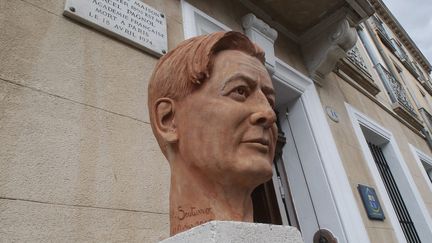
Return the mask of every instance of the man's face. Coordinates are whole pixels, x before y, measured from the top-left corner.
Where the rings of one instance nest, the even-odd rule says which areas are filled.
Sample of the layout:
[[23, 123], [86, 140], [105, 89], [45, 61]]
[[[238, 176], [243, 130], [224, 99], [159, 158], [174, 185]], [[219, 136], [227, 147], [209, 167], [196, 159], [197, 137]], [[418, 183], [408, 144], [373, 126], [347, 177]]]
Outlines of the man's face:
[[175, 122], [179, 138], [177, 156], [181, 156], [183, 161], [188, 164], [189, 168], [198, 171], [222, 184], [230, 184], [234, 183], [248, 185], [257, 185], [269, 179], [272, 173], [272, 164], [277, 136], [277, 127], [275, 123], [276, 117], [273, 109], [275, 98], [273, 87], [269, 76], [264, 66], [257, 59], [239, 51], [229, 50], [219, 53], [216, 57], [210, 79], [204, 82], [200, 88], [182, 100], [176, 105]]

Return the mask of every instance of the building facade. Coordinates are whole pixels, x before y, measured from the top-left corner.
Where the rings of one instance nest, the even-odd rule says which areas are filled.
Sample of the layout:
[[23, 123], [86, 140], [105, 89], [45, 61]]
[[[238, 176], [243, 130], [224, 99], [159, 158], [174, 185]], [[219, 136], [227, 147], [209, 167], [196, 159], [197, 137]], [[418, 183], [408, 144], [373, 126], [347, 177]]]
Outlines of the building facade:
[[[266, 65], [276, 90], [279, 137], [273, 179], [258, 188], [253, 195], [256, 222], [291, 225], [299, 228], [306, 243], [319, 242], [319, 238], [341, 242], [428, 242], [432, 237], [432, 94], [431, 65], [381, 0], [270, 1], [244, 0], [229, 1], [175, 0], [142, 0], [145, 4], [164, 13], [167, 24], [168, 50], [172, 49], [184, 39], [216, 31], [231, 30], [243, 32], [266, 51]], [[66, 1], [18, 0], [0, 0], [0, 239], [7, 241], [97, 241], [156, 242], [169, 236], [169, 167], [152, 134], [147, 111], [147, 84], [158, 57], [63, 15]], [[105, 6], [132, 0], [94, 0]]]

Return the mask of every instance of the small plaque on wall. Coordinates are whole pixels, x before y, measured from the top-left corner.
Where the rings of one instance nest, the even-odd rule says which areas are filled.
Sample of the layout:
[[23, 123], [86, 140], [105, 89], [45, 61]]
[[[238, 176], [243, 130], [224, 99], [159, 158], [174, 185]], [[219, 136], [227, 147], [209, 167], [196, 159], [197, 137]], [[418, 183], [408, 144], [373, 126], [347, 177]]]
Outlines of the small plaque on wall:
[[167, 52], [167, 34], [166, 17], [162, 12], [158, 11], [139, 0], [67, 0], [63, 14], [66, 16], [76, 20], [117, 38], [138, 48], [157, 56], [161, 56]]
[[377, 196], [375, 191], [374, 188], [367, 186], [358, 184], [358, 190], [360, 194], [366, 211], [369, 218], [369, 219], [374, 220], [384, 220], [385, 218], [384, 214]]

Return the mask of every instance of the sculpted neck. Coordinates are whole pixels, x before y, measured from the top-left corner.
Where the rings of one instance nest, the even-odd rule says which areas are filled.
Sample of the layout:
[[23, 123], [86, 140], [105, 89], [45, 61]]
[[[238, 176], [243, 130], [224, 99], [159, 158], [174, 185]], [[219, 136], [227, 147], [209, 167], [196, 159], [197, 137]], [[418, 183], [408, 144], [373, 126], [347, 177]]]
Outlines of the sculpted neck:
[[170, 234], [174, 235], [183, 231], [212, 220], [223, 220], [253, 222], [253, 209], [251, 195], [254, 188], [240, 188], [235, 185], [222, 185], [213, 181], [199, 170], [195, 168], [185, 166], [185, 163], [171, 163], [170, 215]]

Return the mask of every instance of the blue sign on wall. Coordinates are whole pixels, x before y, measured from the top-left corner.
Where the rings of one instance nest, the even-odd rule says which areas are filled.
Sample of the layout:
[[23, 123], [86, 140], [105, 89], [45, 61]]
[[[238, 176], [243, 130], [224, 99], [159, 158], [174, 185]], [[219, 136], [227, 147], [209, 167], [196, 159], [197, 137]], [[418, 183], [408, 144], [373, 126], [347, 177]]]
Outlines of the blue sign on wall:
[[369, 219], [376, 220], [384, 220], [385, 217], [377, 196], [375, 190], [371, 187], [358, 184], [358, 189], [360, 194]]

